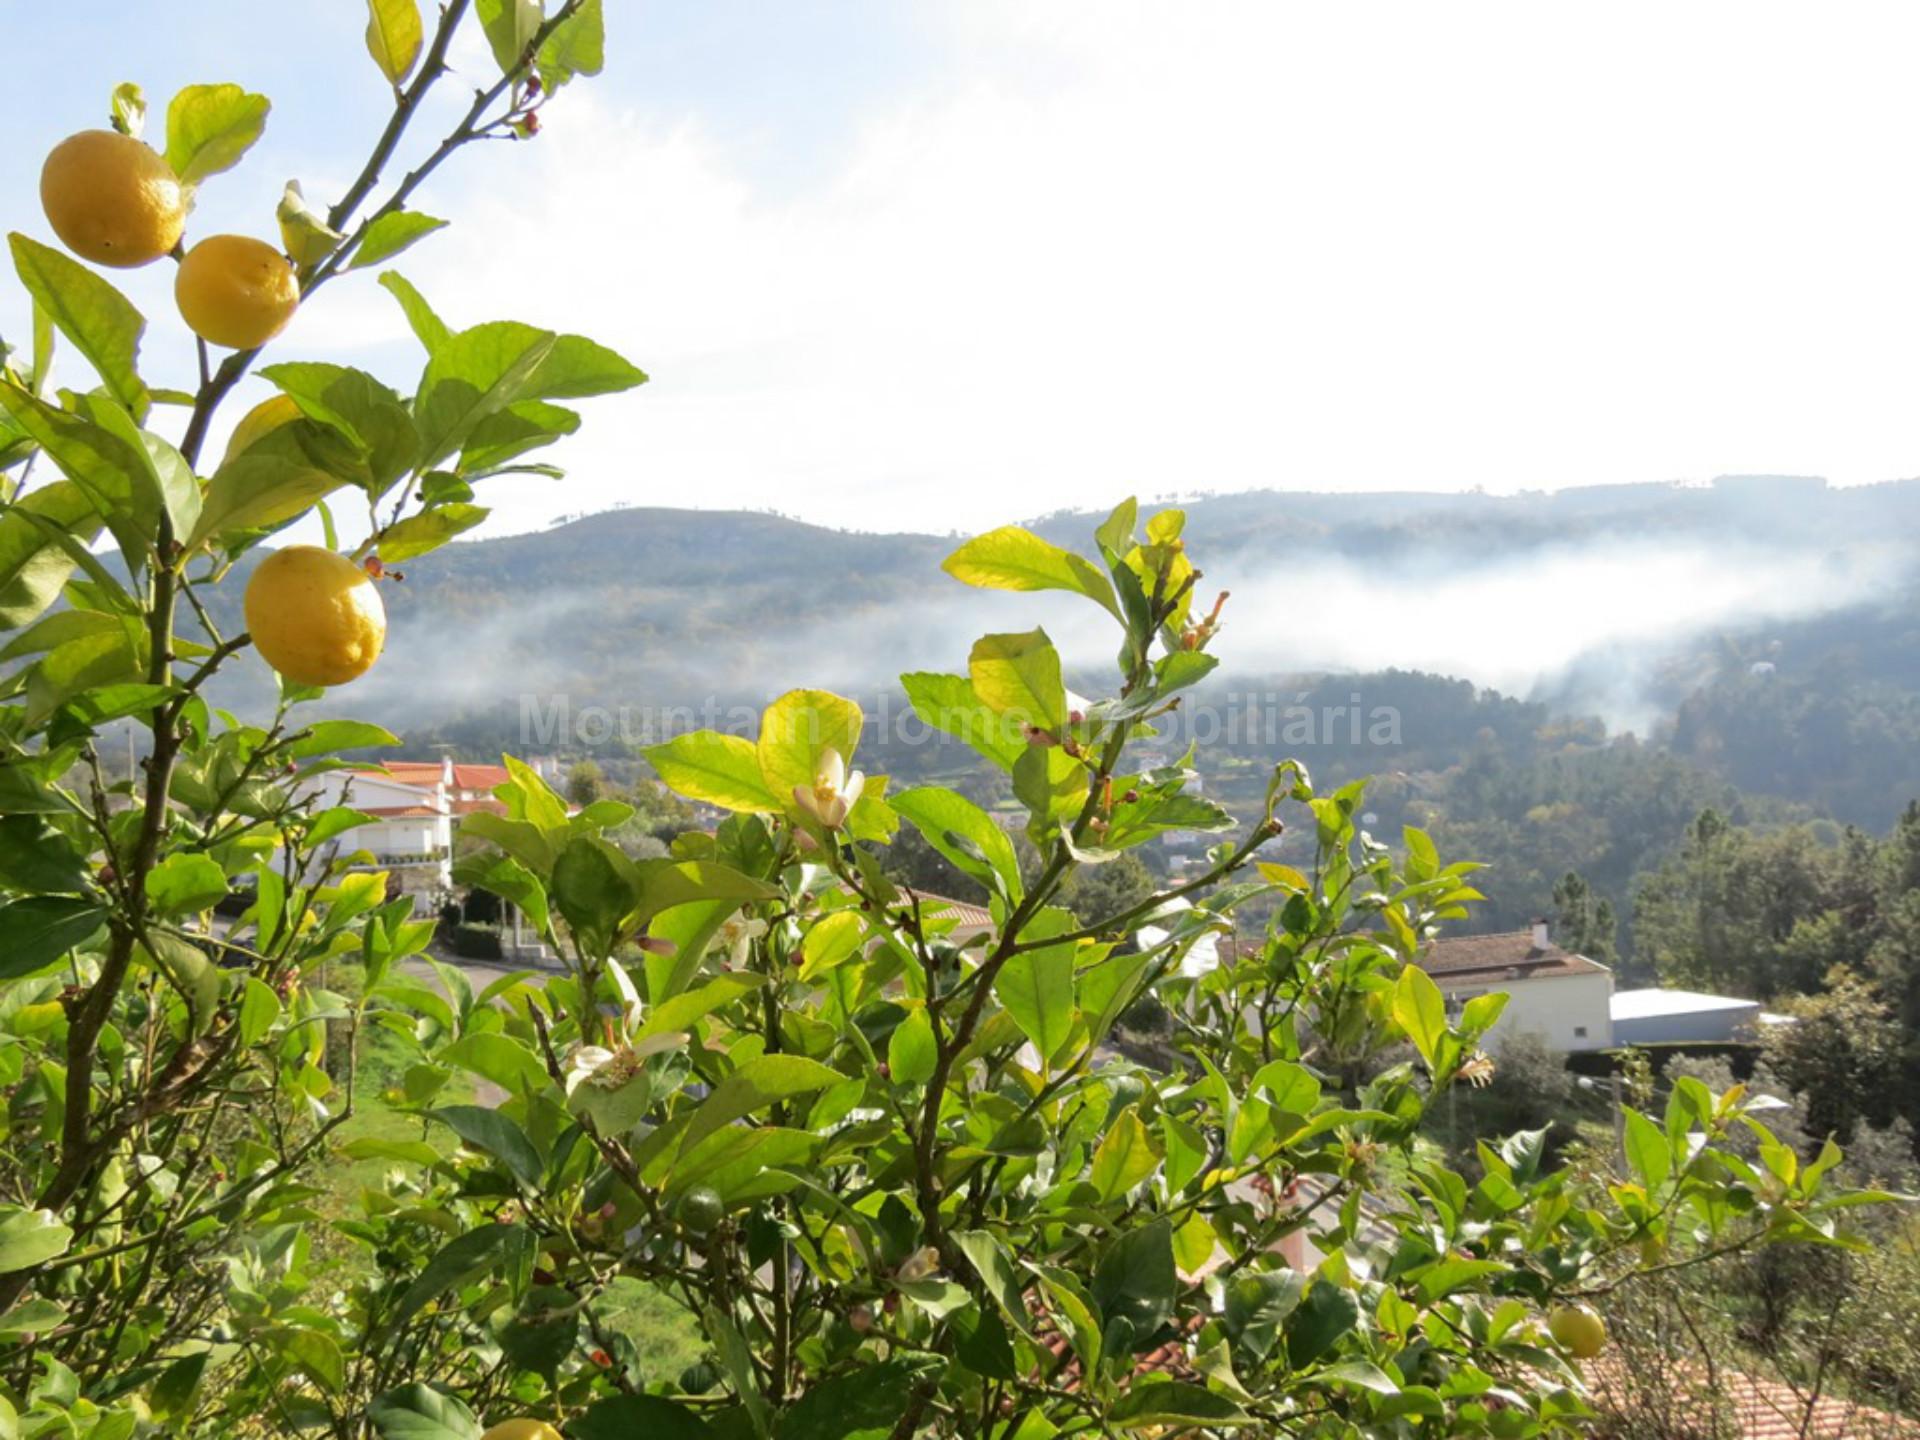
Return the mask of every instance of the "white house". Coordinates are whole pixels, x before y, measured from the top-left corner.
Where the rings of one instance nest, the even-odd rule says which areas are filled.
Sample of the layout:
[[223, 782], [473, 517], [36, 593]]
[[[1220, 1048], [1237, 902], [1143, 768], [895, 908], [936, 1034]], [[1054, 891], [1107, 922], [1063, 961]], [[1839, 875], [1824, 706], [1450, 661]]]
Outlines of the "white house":
[[319, 808], [348, 807], [369, 815], [369, 822], [342, 832], [335, 842], [341, 854], [365, 850], [379, 869], [415, 868], [429, 871], [434, 882], [442, 888], [452, 885], [452, 807], [446, 791], [437, 785], [423, 785], [372, 769], [331, 771], [315, 778], [311, 791]]
[[1613, 974], [1608, 967], [1552, 944], [1547, 922], [1537, 920], [1529, 930], [1443, 939], [1431, 943], [1420, 961], [1445, 995], [1450, 1010], [1457, 1012], [1469, 998], [1494, 991], [1504, 991], [1511, 998], [1491, 1034], [1495, 1038], [1532, 1033], [1555, 1053], [1605, 1049], [1615, 1043], [1612, 1021]]

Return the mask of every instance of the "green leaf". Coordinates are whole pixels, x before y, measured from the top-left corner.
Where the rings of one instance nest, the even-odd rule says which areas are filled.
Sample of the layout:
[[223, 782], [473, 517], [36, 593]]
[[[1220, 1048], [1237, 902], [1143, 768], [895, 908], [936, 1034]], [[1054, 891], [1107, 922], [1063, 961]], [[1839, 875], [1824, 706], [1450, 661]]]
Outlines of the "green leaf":
[[426, 1306], [453, 1290], [467, 1284], [492, 1270], [507, 1252], [510, 1244], [524, 1234], [517, 1225], [491, 1223], [456, 1236], [445, 1244], [418, 1274], [400, 1298], [392, 1323], [399, 1327]]
[[546, 400], [588, 397], [620, 392], [647, 382], [647, 375], [610, 349], [580, 335], [561, 334], [528, 381], [524, 394], [529, 398]]
[[934, 1073], [938, 1056], [937, 1044], [932, 1023], [924, 1007], [916, 1005], [893, 1030], [888, 1042], [888, 1064], [893, 1082], [898, 1085], [924, 1084]]
[[185, 939], [157, 930], [136, 948], [158, 969], [181, 996], [190, 1016], [192, 1033], [199, 1035], [210, 1029], [215, 1018], [223, 985], [222, 972], [201, 948]]
[[1171, 1316], [1178, 1284], [1170, 1225], [1164, 1217], [1124, 1231], [1103, 1251], [1094, 1275], [1093, 1298], [1100, 1308], [1103, 1328], [1119, 1318], [1132, 1326], [1132, 1335], [1141, 1340], [1157, 1331]]
[[852, 1372], [815, 1383], [797, 1403], [782, 1416], [778, 1430], [779, 1440], [885, 1440], [906, 1413], [916, 1386], [941, 1364], [937, 1357], [899, 1355], [877, 1364], [865, 1364]]
[[475, 8], [496, 61], [503, 73], [512, 73], [520, 66], [544, 18], [541, 0], [476, 0]]
[[954, 1233], [952, 1237], [1000, 1307], [1005, 1318], [1023, 1335], [1032, 1337], [1031, 1321], [1012, 1262], [1005, 1249], [991, 1233], [984, 1231], [962, 1231]]
[[664, 784], [681, 795], [738, 812], [757, 813], [779, 812], [785, 807], [767, 787], [755, 745], [744, 738], [705, 730], [684, 734], [662, 744], [647, 747], [643, 752]]
[[414, 413], [421, 439], [420, 469], [430, 468], [460, 449], [476, 425], [529, 394], [529, 378], [554, 349], [558, 336], [513, 321], [489, 322], [446, 337], [430, 354], [416, 397]]
[[715, 977], [703, 986], [673, 996], [652, 1007], [632, 1037], [634, 1044], [657, 1034], [684, 1031], [699, 1020], [760, 987], [765, 977], [749, 972], [729, 972]]
[[456, 466], [459, 475], [479, 479], [523, 455], [575, 432], [581, 423], [578, 413], [539, 400], [521, 400], [481, 422], [469, 435]]
[[[969, 799], [943, 787], [925, 786], [909, 789], [889, 798], [889, 805], [923, 834], [929, 844], [959, 869], [993, 887], [997, 877], [999, 889], [1016, 904], [1024, 893], [1014, 847], [1005, 830], [985, 811]], [[965, 846], [954, 843], [954, 836], [965, 842]]]
[[471, 1410], [457, 1398], [444, 1394], [424, 1383], [418, 1382], [387, 1391], [372, 1402], [367, 1414], [383, 1440], [481, 1440], [481, 1426]]
[[557, 91], [577, 75], [598, 76], [604, 65], [604, 20], [602, 0], [586, 0], [567, 21], [555, 28], [540, 47], [538, 54], [538, 74], [548, 92]]
[[1240, 1350], [1257, 1361], [1263, 1361], [1278, 1343], [1284, 1323], [1298, 1305], [1309, 1278], [1296, 1270], [1280, 1270], [1265, 1272], [1247, 1272], [1235, 1278], [1227, 1290], [1224, 1320], [1229, 1335]]
[[369, 54], [390, 83], [397, 87], [411, 71], [423, 45], [424, 35], [417, 0], [369, 0], [369, 23], [365, 38]]
[[395, 271], [385, 271], [378, 278], [378, 283], [395, 296], [416, 336], [430, 355], [440, 349], [451, 337], [451, 332], [411, 283]]
[[974, 692], [993, 711], [1044, 731], [1057, 732], [1065, 721], [1067, 707], [1059, 657], [1043, 629], [1025, 633], [983, 636], [972, 648], [968, 668]]
[[1408, 964], [1403, 970], [1395, 987], [1392, 1000], [1392, 1015], [1431, 1069], [1434, 1065], [1439, 1046], [1447, 1031], [1444, 998], [1432, 978], [1417, 965]]
[[419, 441], [410, 412], [397, 394], [374, 377], [359, 369], [320, 362], [291, 362], [266, 367], [260, 372], [294, 400], [305, 416], [342, 436], [357, 451], [366, 470], [361, 482], [373, 497], [383, 496], [400, 477], [410, 472], [418, 455]]
[[982, 702], [965, 677], [928, 672], [903, 674], [900, 681], [919, 718], [935, 728], [966, 743], [1009, 772], [1029, 747], [1025, 736], [1016, 725], [996, 713]]
[[[399, 210], [384, 214], [368, 225], [347, 269], [355, 270], [374, 266], [399, 254], [427, 235], [446, 226], [449, 222], [419, 212]], [[374, 4], [399, 4], [411, 9], [414, 0], [370, 0]]]
[[137, 371], [138, 352], [145, 325], [144, 317], [115, 287], [73, 259], [16, 232], [9, 237], [16, 271], [35, 302], [92, 366], [109, 392], [137, 417], [144, 416], [150, 399]]
[[151, 911], [162, 916], [204, 911], [228, 894], [227, 878], [220, 866], [205, 854], [181, 852], [170, 856], [147, 874], [145, 882], [147, 901]]
[[1634, 1109], [1625, 1107], [1625, 1155], [1649, 1193], [1655, 1191], [1665, 1182], [1671, 1171], [1673, 1155], [1665, 1131]]
[[38, 487], [0, 513], [0, 629], [16, 628], [44, 613], [53, 603], [77, 565], [75, 558], [54, 536], [67, 536], [83, 550], [99, 531], [102, 520], [83, 490], [64, 478]]
[[694, 1112], [681, 1139], [679, 1154], [685, 1157], [706, 1137], [733, 1121], [787, 1099], [822, 1089], [844, 1078], [835, 1070], [802, 1056], [775, 1053], [750, 1059], [714, 1089]]
[[189, 186], [235, 166], [263, 132], [271, 106], [267, 96], [247, 93], [239, 84], [190, 85], [176, 94], [168, 108], [166, 158], [180, 179]]
[[1106, 574], [1082, 556], [1066, 550], [1019, 526], [1007, 526], [967, 541], [943, 562], [943, 569], [958, 580], [975, 587], [1013, 591], [1067, 590], [1094, 600], [1118, 620], [1123, 620], [1111, 583]]
[[505, 1034], [486, 1032], [475, 1032], [464, 1035], [439, 1053], [441, 1060], [489, 1080], [511, 1094], [534, 1093], [544, 1088], [550, 1079], [545, 1066], [524, 1043]]
[[834, 748], [849, 767], [863, 727], [863, 714], [857, 703], [824, 690], [792, 690], [778, 698], [763, 712], [756, 754], [765, 790], [777, 799], [779, 809], [792, 809], [795, 788], [812, 788], [820, 772], [820, 762], [825, 749]]
[[1321, 1279], [1314, 1284], [1290, 1318], [1286, 1330], [1289, 1363], [1296, 1369], [1304, 1367], [1329, 1350], [1358, 1324], [1359, 1304], [1353, 1293]]
[[189, 549], [240, 532], [272, 528], [306, 513], [317, 501], [346, 483], [340, 477], [288, 457], [249, 450], [222, 465], [209, 482], [199, 519], [189, 539]]
[[0, 906], [0, 980], [13, 980], [29, 975], [59, 961], [70, 949], [88, 940], [103, 925], [107, 912], [105, 906], [91, 900], [36, 895]]
[[1158, 1168], [1162, 1157], [1157, 1145], [1133, 1108], [1129, 1107], [1110, 1128], [1093, 1155], [1090, 1179], [1103, 1200], [1117, 1199], [1143, 1182]]
[[649, 1440], [713, 1440], [715, 1433], [697, 1413], [664, 1397], [644, 1394], [615, 1395], [595, 1402], [578, 1418], [568, 1423], [573, 1440], [630, 1440], [636, 1436], [645, 1436]]
[[278, 1353], [313, 1380], [323, 1390], [329, 1393], [338, 1393], [344, 1382], [345, 1361], [339, 1346], [331, 1337], [320, 1331], [304, 1327], [287, 1327], [271, 1332], [271, 1340]]
[[210, 1351], [203, 1350], [177, 1359], [163, 1371], [150, 1390], [150, 1401], [155, 1412], [162, 1418], [180, 1420], [190, 1418], [192, 1406], [210, 1357]]
[[1400, 1394], [1400, 1386], [1380, 1368], [1368, 1361], [1355, 1359], [1344, 1361], [1328, 1366], [1314, 1377], [1315, 1383], [1335, 1382], [1369, 1390], [1379, 1394], [1390, 1396]]
[[476, 1106], [460, 1105], [442, 1107], [431, 1112], [431, 1116], [452, 1128], [466, 1143], [499, 1159], [514, 1177], [529, 1188], [538, 1187], [543, 1168], [539, 1155], [525, 1131], [512, 1119], [499, 1111]]
[[803, 983], [812, 983], [858, 953], [866, 938], [866, 927], [858, 912], [843, 910], [826, 915], [809, 928], [802, 940], [802, 962], [799, 978]]
[[136, 648], [137, 635], [124, 630], [108, 630], [61, 643], [29, 673], [27, 718], [35, 724], [78, 696], [102, 687], [136, 683], [142, 671], [142, 656]]
[[251, 1046], [268, 1034], [283, 1012], [282, 1003], [273, 988], [256, 977], [248, 976], [246, 980], [238, 1017], [238, 1029], [243, 1046]]
[[1270, 1063], [1257, 1072], [1250, 1087], [1250, 1093], [1257, 1095], [1263, 1092], [1279, 1111], [1299, 1116], [1309, 1116], [1319, 1103], [1322, 1092], [1321, 1082], [1301, 1065], [1290, 1061], [1280, 1060]]
[[73, 1231], [49, 1210], [34, 1210], [11, 1205], [0, 1206], [0, 1273], [13, 1273], [38, 1266], [65, 1253], [70, 1246]]
[[550, 896], [573, 931], [582, 950], [597, 959], [609, 955], [625, 917], [637, 903], [636, 876], [632, 862], [613, 845], [596, 837], [578, 836], [570, 840], [555, 860], [550, 887]]
[[1071, 1036], [1074, 1008], [1074, 946], [1060, 945], [1019, 953], [1007, 960], [994, 980], [993, 993], [1046, 1061], [1051, 1060]]
[[1108, 1412], [1108, 1421], [1122, 1429], [1185, 1427], [1229, 1427], [1256, 1423], [1236, 1401], [1188, 1381], [1157, 1380], [1150, 1377], [1137, 1380]]
[[0, 381], [0, 406], [41, 445], [66, 476], [80, 488], [111, 529], [130, 570], [139, 570], [146, 562], [146, 552], [157, 531], [161, 509], [159, 497], [147, 474], [147, 460], [115, 434], [81, 415], [52, 406], [10, 383]]
[[468, 504], [452, 503], [409, 517], [387, 527], [379, 533], [377, 551], [383, 563], [394, 564], [415, 558], [439, 548], [458, 535], [481, 524], [490, 514], [489, 508]]
[[85, 852], [43, 816], [30, 814], [0, 815], [0, 887], [36, 895], [81, 893], [91, 875]]
[[508, 1360], [519, 1369], [541, 1373], [552, 1379], [562, 1363], [573, 1353], [579, 1334], [582, 1313], [573, 1292], [551, 1284], [530, 1288], [517, 1313], [500, 1332], [501, 1347]]
[[56, 1327], [66, 1318], [68, 1312], [63, 1306], [43, 1298], [35, 1297], [22, 1302], [0, 1316], [0, 1337], [13, 1338], [30, 1334], [42, 1334]]
[[336, 754], [343, 751], [400, 745], [399, 739], [385, 728], [370, 722], [354, 720], [325, 720], [313, 723], [297, 734], [286, 747], [285, 753], [292, 758], [301, 759]]

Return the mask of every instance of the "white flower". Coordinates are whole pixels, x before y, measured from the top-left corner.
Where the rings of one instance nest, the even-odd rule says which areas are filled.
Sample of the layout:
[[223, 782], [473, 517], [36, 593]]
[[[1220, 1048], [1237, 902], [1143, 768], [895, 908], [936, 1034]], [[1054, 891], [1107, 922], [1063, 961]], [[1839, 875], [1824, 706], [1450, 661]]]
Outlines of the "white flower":
[[835, 747], [823, 748], [818, 758], [813, 786], [798, 785], [794, 789], [795, 803], [828, 830], [838, 830], [859, 798], [865, 782], [863, 771], [847, 772], [845, 761]]
[[614, 1060], [614, 1053], [605, 1047], [595, 1045], [575, 1046], [569, 1056], [565, 1073], [565, 1091], [570, 1095], [581, 1082], [591, 1077]]
[[915, 1251], [897, 1268], [896, 1278], [907, 1283], [929, 1279], [938, 1273], [940, 1257], [937, 1249], [929, 1246]]
[[724, 949], [728, 958], [727, 963], [735, 969], [746, 964], [752, 941], [768, 931], [768, 923], [764, 920], [751, 918], [737, 912], [723, 923], [716, 935], [716, 944]]

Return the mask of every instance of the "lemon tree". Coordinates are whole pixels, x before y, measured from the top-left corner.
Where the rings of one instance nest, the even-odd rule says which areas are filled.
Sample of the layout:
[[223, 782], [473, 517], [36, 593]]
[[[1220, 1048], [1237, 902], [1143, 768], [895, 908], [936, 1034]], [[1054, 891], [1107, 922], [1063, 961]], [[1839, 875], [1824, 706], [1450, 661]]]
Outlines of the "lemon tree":
[[[485, 986], [425, 954], [433, 927], [344, 836], [369, 817], [316, 798], [343, 753], [393, 743], [380, 728], [313, 709], [380, 660], [383, 573], [483, 520], [484, 496], [579, 422], [561, 402], [632, 389], [642, 372], [587, 338], [508, 321], [455, 324], [389, 264], [442, 225], [413, 204], [425, 181], [478, 140], [538, 136], [543, 108], [604, 60], [601, 0], [446, 0], [430, 28], [416, 0], [368, 0], [364, 82], [391, 87], [394, 107], [355, 181], [327, 198], [293, 184], [251, 235], [193, 235], [191, 196], [245, 160], [271, 114], [267, 98], [223, 82], [180, 91], [148, 145], [139, 90], [112, 92], [113, 128], [50, 144], [41, 198], [54, 238], [9, 237], [35, 324], [0, 372], [0, 1436], [788, 1440], [1161, 1435], [1526, 1437], [1578, 1433], [1591, 1419], [1580, 1362], [1605, 1349], [1607, 1298], [1653, 1274], [1768, 1244], [1848, 1245], [1852, 1207], [1889, 1198], [1848, 1187], [1834, 1146], [1800, 1155], [1766, 1129], [1764, 1097], [1680, 1079], [1656, 1113], [1625, 1112], [1622, 1154], [1550, 1169], [1543, 1132], [1484, 1139], [1474, 1174], [1453, 1171], [1418, 1136], [1451, 1087], [1486, 1077], [1499, 994], [1451, 1009], [1417, 962], [1423, 945], [1480, 900], [1471, 862], [1445, 860], [1425, 834], [1368, 835], [1363, 782], [1326, 790], [1276, 756], [1260, 813], [1237, 819], [1199, 793], [1189, 756], [1141, 761], [1139, 745], [1214, 667], [1223, 609], [1203, 606], [1180, 512], [1119, 505], [1081, 553], [1010, 526], [961, 545], [944, 568], [968, 586], [1079, 595], [1114, 632], [1117, 665], [1091, 701], [1074, 697], [1044, 629], [995, 634], [903, 684], [926, 723], [971, 747], [1010, 818], [947, 786], [898, 787], [862, 766], [859, 704], [818, 688], [774, 699], [751, 734], [692, 732], [648, 752], [664, 783], [728, 817], [643, 860], [614, 843], [633, 810], [604, 800], [574, 808], [511, 757], [497, 812], [470, 816], [457, 878], [507, 900], [566, 962], [560, 975], [507, 974]], [[426, 352], [414, 382], [260, 350], [333, 284], [383, 285]], [[139, 364], [147, 319], [94, 267], [169, 263], [200, 364], [177, 385]], [[1211, 837], [1204, 864], [1145, 898], [1078, 914], [1071, 879], [1175, 830]], [[423, 160], [382, 188], [465, 26], [495, 67]], [[881, 857], [905, 825], [967, 878], [990, 923], [889, 881]], [[273, 714], [252, 724], [209, 704], [208, 682], [255, 649], [281, 676]], [[1144, 1004], [1167, 1015], [1172, 1041], [1148, 1063], [1113, 1048], [1119, 1017]], [[243, 417], [217, 463], [207, 441], [237, 383], [256, 372], [279, 392]], [[245, 633], [221, 633], [209, 602], [246, 562]], [[349, 1130], [377, 1055], [383, 1124]], [[117, 767], [106, 737], [130, 722], [144, 738], [136, 763]], [[325, 541], [251, 553], [302, 520]], [[349, 1164], [368, 1168], [345, 1203], [321, 1183]], [[1041, 859], [1023, 870], [1007, 818]]]
[[[376, 725], [324, 716], [317, 703], [376, 663], [385, 634], [379, 563], [422, 555], [485, 518], [485, 491], [519, 473], [558, 474], [534, 454], [578, 425], [562, 401], [631, 389], [646, 376], [587, 338], [503, 320], [442, 319], [392, 264], [444, 223], [414, 207], [425, 180], [488, 138], [532, 138], [555, 95], [602, 64], [601, 0], [451, 0], [428, 25], [415, 0], [372, 0], [362, 17], [371, 64], [349, 80], [389, 91], [392, 112], [343, 191], [309, 200], [297, 183], [244, 234], [196, 234], [195, 194], [245, 162], [272, 115], [269, 99], [230, 82], [189, 85], [151, 117], [137, 85], [102, 93], [112, 125], [85, 129], [94, 105], [50, 117], [40, 194], [45, 226], [23, 224], [7, 241], [33, 326], [0, 352], [0, 1073], [8, 1097], [0, 1130], [0, 1435], [366, 1433], [373, 1423], [325, 1307], [276, 1310], [311, 1257], [315, 1167], [337, 1165], [368, 1031], [387, 1023], [433, 930], [366, 855], [343, 853], [339, 839], [367, 817], [317, 797], [340, 752], [393, 743]], [[300, 308], [334, 285], [384, 286], [424, 350], [415, 375], [389, 377], [264, 351]], [[498, 58], [438, 140], [416, 136], [464, 28]], [[252, 724], [209, 704], [209, 681], [255, 651], [280, 673], [274, 713]], [[175, 311], [144, 316], [98, 267], [175, 266]], [[224, 404], [252, 373], [279, 392], [242, 420], [222, 458], [207, 448]], [[149, 328], [193, 337], [197, 374], [160, 376], [140, 360]], [[212, 600], [243, 559], [253, 566], [244, 633], [222, 633]], [[317, 519], [323, 545], [279, 546], [286, 527]], [[421, 156], [401, 179], [383, 180], [404, 141]]]

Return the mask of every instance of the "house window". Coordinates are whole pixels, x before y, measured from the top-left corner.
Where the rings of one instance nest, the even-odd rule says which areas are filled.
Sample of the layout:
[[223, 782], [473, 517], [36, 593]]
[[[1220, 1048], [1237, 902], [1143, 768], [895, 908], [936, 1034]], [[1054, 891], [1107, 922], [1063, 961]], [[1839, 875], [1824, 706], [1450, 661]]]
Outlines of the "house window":
[[1586, 1026], [1576, 1026], [1573, 1031], [1575, 1038], [1586, 1038], [1588, 1033]]

